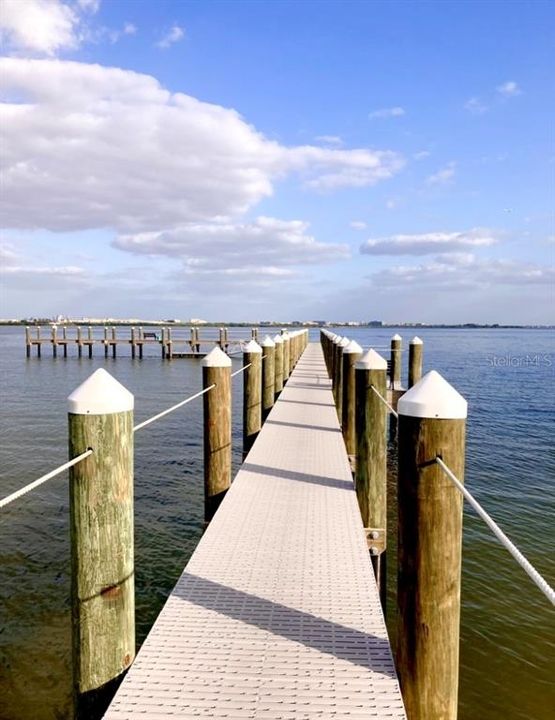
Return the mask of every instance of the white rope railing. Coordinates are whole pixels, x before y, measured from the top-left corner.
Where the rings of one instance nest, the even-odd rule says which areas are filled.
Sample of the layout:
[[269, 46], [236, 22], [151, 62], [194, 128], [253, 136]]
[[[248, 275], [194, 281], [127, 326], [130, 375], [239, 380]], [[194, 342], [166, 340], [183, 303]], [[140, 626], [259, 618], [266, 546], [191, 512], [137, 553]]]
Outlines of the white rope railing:
[[15, 500], [41, 485], [50, 479], [58, 475], [64, 471], [77, 464], [93, 453], [93, 449], [88, 449], [88, 450], [52, 471], [46, 474], [6, 497], [0, 500], [0, 508], [3, 508]]
[[230, 377], [232, 378], [237, 375], [241, 373], [252, 365], [252, 363], [248, 363], [236, 371], [232, 373]]
[[443, 471], [451, 480], [455, 486], [474, 509], [479, 516], [488, 526], [501, 543], [513, 557], [520, 566], [550, 601], [555, 606], [555, 591], [542, 576], [504, 533], [497, 524], [459, 480], [440, 457], [436, 457], [436, 461]]
[[142, 429], [158, 419], [189, 403], [193, 400], [203, 395], [216, 386], [214, 383], [203, 390], [165, 410], [133, 427], [133, 432], [137, 432], [138, 430]]
[[385, 399], [373, 385], [370, 385], [370, 387], [379, 398], [388, 408], [393, 415], [397, 418], [398, 418], [398, 413], [393, 408], [389, 402]]

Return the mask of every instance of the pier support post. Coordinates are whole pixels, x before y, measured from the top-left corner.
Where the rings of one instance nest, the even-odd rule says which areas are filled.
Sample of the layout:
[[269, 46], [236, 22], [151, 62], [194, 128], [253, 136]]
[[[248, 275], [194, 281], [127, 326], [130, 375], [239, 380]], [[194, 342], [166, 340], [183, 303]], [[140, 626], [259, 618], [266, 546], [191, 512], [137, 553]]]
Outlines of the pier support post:
[[112, 326], [112, 358], [115, 359], [117, 355], [117, 331], [115, 326]]
[[277, 334], [272, 338], [275, 345], [274, 372], [275, 370], [275, 398], [276, 400], [283, 388], [283, 357], [284, 353], [283, 342], [283, 337], [279, 334]]
[[390, 357], [391, 361], [390, 380], [390, 386], [392, 390], [396, 390], [401, 389], [401, 351], [402, 339], [400, 335], [396, 334], [391, 338], [391, 353]]
[[203, 395], [204, 459], [204, 516], [206, 525], [210, 522], [231, 484], [231, 360], [219, 347], [215, 347], [201, 360], [203, 389], [215, 384], [211, 390]]
[[62, 329], [62, 335], [64, 343], [63, 344], [63, 352], [64, 358], [67, 358], [67, 327], [64, 325]]
[[220, 349], [224, 350], [225, 346], [225, 339], [224, 328], [220, 326], [219, 331], [219, 340], [218, 342]]
[[26, 325], [25, 330], [25, 336], [26, 352], [26, 356], [28, 359], [31, 355], [31, 346], [30, 331], [30, 327]]
[[135, 327], [131, 327], [130, 333], [131, 333], [130, 341], [131, 349], [131, 358], [135, 360], [136, 354], [136, 329]]
[[423, 341], [417, 336], [416, 336], [410, 340], [409, 347], [408, 381], [408, 387], [410, 388], [418, 382], [419, 382], [422, 376]]
[[290, 363], [290, 344], [291, 342], [290, 335], [287, 330], [282, 330], [281, 334], [283, 342], [283, 366], [282, 368], [283, 380], [284, 387], [290, 375], [291, 370]]
[[262, 408], [262, 393], [261, 364], [262, 348], [252, 339], [243, 349], [243, 366], [251, 365], [243, 371], [243, 459], [245, 458], [255, 441], [261, 428]]
[[387, 408], [372, 389], [373, 388], [385, 398], [387, 381], [387, 361], [371, 348], [355, 364], [356, 410], [355, 424], [356, 430], [356, 453], [355, 486], [363, 524], [366, 530], [368, 546], [384, 612], [386, 605], [386, 558], [387, 536], [387, 442], [386, 438], [387, 418]]
[[166, 358], [172, 361], [173, 357], [173, 349], [172, 330], [168, 326], [166, 336]]
[[264, 421], [272, 408], [275, 400], [275, 351], [276, 347], [274, 341], [267, 335], [261, 343], [263, 353], [262, 362], [262, 421]]
[[132, 662], [135, 654], [133, 518], [133, 395], [103, 369], [98, 369], [68, 397], [69, 425], [69, 457], [74, 457], [92, 447], [93, 454], [69, 470], [70, 503], [73, 678], [78, 719], [100, 716], [110, 700], [118, 678]]
[[82, 359], [82, 350], [83, 346], [82, 341], [82, 327], [78, 325], [77, 330], [77, 335], [78, 357]]
[[335, 335], [332, 342], [333, 344], [331, 348], [331, 374], [332, 392], [334, 401], [337, 408], [337, 398], [336, 375], [337, 364], [338, 350], [338, 346], [343, 338], [339, 335]]
[[52, 354], [54, 358], [57, 357], [57, 326], [53, 325], [52, 328], [51, 343], [52, 341]]
[[347, 337], [343, 337], [337, 345], [336, 355], [335, 376], [335, 392], [336, 408], [340, 425], [342, 422], [343, 390], [343, 351], [350, 341]]
[[343, 349], [342, 361], [343, 365], [342, 370], [342, 404], [341, 425], [347, 453], [352, 465], [356, 451], [355, 420], [355, 363], [362, 355], [362, 349], [356, 341], [352, 340]]
[[87, 330], [88, 350], [88, 355], [89, 359], [92, 359], [93, 355], [93, 344], [92, 331], [92, 327], [88, 326]]
[[412, 720], [456, 720], [458, 687], [462, 520], [462, 496], [434, 460], [440, 456], [458, 478], [463, 482], [467, 403], [457, 391], [436, 372], [432, 371], [400, 398], [398, 405], [399, 419], [398, 454], [398, 636], [396, 664], [408, 717]]
[[138, 330], [139, 340], [139, 359], [143, 359], [144, 337], [144, 329], [140, 326]]

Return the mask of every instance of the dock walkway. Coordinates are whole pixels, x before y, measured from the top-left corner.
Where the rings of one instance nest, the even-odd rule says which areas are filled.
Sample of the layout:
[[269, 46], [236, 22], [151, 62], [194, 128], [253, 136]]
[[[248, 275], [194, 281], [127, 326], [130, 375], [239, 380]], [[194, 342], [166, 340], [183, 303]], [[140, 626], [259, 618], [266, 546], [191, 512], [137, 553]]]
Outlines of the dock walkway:
[[171, 594], [107, 712], [107, 720], [147, 718], [246, 718], [274, 720], [308, 720], [328, 718], [406, 718], [346, 454], [320, 346], [310, 343], [301, 358], [220, 507]]

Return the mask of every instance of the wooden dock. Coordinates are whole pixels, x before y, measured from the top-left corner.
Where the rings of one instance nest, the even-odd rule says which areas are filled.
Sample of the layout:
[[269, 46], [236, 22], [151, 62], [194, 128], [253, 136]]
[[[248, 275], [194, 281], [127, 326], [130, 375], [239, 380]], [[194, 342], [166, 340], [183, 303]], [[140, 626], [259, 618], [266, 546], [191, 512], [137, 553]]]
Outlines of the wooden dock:
[[344, 443], [320, 346], [310, 343], [298, 363], [227, 494], [161, 612], [104, 717], [110, 720], [145, 718], [236, 718], [310, 720], [318, 718], [406, 718]]

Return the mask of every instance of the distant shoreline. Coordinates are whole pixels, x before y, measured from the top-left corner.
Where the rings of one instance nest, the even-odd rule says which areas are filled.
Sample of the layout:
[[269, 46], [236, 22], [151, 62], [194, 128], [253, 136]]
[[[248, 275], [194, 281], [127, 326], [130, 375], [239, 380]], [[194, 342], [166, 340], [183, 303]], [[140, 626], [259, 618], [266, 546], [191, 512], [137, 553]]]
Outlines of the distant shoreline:
[[170, 320], [126, 320], [118, 319], [96, 320], [72, 320], [56, 322], [45, 318], [34, 320], [0, 320], [0, 326], [16, 326], [14, 327], [55, 325], [62, 327], [90, 326], [95, 327], [114, 326], [123, 327], [144, 326], [197, 327], [266, 327], [270, 328], [291, 327], [317, 328], [334, 327], [340, 327], [374, 329], [401, 329], [405, 328], [420, 329], [539, 329], [544, 330], [555, 329], [555, 325], [488, 324], [470, 323], [440, 323], [436, 324], [416, 323], [371, 323], [298, 321], [280, 322], [269, 321], [249, 322], [204, 322], [200, 323]]

